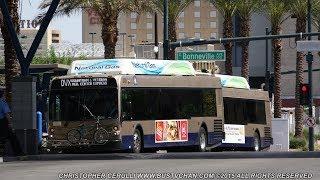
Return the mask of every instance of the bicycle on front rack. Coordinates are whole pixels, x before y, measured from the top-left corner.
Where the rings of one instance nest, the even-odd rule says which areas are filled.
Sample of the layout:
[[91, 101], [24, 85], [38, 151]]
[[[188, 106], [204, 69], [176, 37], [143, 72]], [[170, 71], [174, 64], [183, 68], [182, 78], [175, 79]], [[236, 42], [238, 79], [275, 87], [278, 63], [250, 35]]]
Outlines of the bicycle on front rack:
[[89, 125], [89, 126], [84, 123], [80, 124], [77, 128], [70, 130], [67, 135], [67, 139], [70, 143], [75, 145], [83, 143], [84, 141], [88, 141], [89, 140], [85, 139], [88, 135], [93, 134], [93, 138], [92, 138], [96, 144], [102, 145], [106, 143], [108, 138], [108, 133], [101, 125], [100, 121], [102, 118], [98, 116], [93, 115], [91, 111], [88, 109], [86, 105], [82, 104], [82, 107], [89, 112], [90, 115], [96, 120], [94, 125]]

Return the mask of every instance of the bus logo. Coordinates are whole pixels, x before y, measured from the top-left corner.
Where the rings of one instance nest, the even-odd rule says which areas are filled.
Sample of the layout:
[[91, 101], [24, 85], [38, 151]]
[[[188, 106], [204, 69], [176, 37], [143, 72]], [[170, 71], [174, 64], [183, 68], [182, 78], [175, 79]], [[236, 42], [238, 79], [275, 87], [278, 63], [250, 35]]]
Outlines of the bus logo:
[[159, 120], [155, 121], [155, 143], [175, 142], [179, 142], [188, 141], [188, 120], [184, 119], [182, 120]]

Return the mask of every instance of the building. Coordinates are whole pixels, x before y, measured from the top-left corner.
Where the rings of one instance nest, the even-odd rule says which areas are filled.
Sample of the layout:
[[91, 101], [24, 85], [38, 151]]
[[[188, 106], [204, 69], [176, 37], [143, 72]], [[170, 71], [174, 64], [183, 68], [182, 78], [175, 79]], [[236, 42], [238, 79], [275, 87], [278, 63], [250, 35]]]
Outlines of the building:
[[[60, 31], [56, 30], [48, 29], [43, 37], [43, 38], [40, 44], [36, 53], [36, 55], [45, 54], [48, 50], [49, 49], [51, 44], [54, 43], [60, 43], [61, 41], [61, 35]], [[18, 35], [24, 54], [26, 55], [29, 50], [34, 39], [38, 31], [38, 29], [24, 28], [26, 29], [20, 29], [20, 35]], [[3, 41], [2, 36], [0, 33], [0, 56], [3, 56], [4, 54], [4, 39]]]
[[[219, 20], [216, 8], [207, 1], [196, 0], [180, 14], [176, 27], [177, 27], [177, 38], [183, 40], [193, 38], [203, 39], [216, 38], [219, 30], [218, 28]], [[133, 57], [133, 47], [136, 45], [147, 45], [154, 44], [155, 34], [155, 26], [154, 22], [155, 14], [143, 14], [138, 17], [137, 13], [124, 14], [122, 13], [118, 20], [118, 24], [119, 34], [118, 43], [116, 47], [116, 57]], [[89, 10], [87, 11], [83, 11], [82, 18], [83, 21], [82, 26], [82, 30], [83, 34], [82, 39], [83, 43], [102, 43], [101, 34], [101, 26], [99, 23], [99, 17], [94, 11]], [[159, 42], [163, 42], [163, 17], [158, 13], [157, 17], [158, 23], [158, 36]], [[146, 52], [145, 54], [150, 54], [150, 52]]]

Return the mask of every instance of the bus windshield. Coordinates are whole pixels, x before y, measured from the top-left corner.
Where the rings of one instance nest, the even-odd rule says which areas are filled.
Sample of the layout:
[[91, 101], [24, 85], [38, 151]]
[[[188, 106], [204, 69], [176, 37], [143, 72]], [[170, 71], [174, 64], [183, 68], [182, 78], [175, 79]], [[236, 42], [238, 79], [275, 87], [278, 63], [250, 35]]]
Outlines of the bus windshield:
[[95, 120], [93, 116], [98, 117], [105, 119], [114, 119], [118, 117], [117, 88], [91, 88], [89, 89], [66, 89], [52, 90], [50, 96], [49, 105], [50, 111], [50, 121], [82, 121]]

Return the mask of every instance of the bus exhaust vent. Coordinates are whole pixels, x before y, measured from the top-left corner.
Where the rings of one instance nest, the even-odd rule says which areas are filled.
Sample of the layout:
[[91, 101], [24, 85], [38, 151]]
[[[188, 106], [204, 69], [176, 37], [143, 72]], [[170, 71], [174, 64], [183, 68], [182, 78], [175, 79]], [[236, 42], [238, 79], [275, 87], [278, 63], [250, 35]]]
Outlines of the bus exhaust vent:
[[271, 131], [270, 127], [264, 127], [265, 137], [265, 141], [267, 142], [271, 142]]
[[222, 134], [223, 130], [223, 124], [221, 119], [215, 119], [213, 124], [213, 128], [214, 132], [221, 132]]

